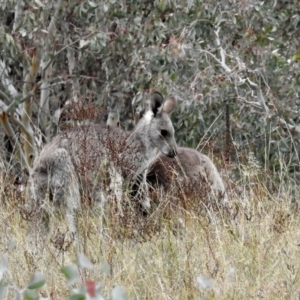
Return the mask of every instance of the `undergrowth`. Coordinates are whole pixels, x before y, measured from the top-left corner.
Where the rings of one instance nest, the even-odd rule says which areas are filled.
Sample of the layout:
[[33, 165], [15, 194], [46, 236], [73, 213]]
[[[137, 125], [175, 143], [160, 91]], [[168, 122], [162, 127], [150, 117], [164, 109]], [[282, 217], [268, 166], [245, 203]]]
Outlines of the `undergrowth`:
[[299, 190], [292, 182], [277, 184], [272, 184], [270, 176], [253, 160], [249, 160], [247, 164], [239, 165], [239, 180], [233, 184], [228, 181], [228, 190], [234, 213], [230, 214], [221, 207], [197, 200], [196, 194], [189, 195], [187, 204], [177, 200], [175, 195], [160, 196], [157, 208], [149, 216], [131, 209], [135, 208], [125, 204], [122, 217], [116, 216], [114, 206], [107, 212], [96, 211], [90, 205], [83, 205], [79, 215], [79, 224], [81, 252], [77, 253], [74, 243], [63, 240], [68, 229], [64, 218], [54, 220], [49, 237], [43, 236], [38, 245], [29, 242], [27, 238], [28, 221], [22, 209], [26, 202], [18, 188], [6, 178], [1, 178], [0, 191], [0, 229], [1, 233], [0, 246], [1, 259], [0, 268], [0, 299], [210, 299], [298, 299], [300, 295], [299, 279], [300, 271], [299, 255], [300, 231], [300, 223], [298, 207]]

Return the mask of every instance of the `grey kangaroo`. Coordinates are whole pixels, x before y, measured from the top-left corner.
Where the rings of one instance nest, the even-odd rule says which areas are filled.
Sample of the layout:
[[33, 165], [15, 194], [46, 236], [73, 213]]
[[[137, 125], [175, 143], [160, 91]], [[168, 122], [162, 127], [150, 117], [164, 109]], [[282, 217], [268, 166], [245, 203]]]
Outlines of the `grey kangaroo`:
[[[176, 158], [171, 158], [161, 154], [159, 154], [150, 167], [147, 176], [147, 180], [153, 188], [163, 189], [164, 193], [170, 192], [175, 186], [175, 182], [186, 180], [197, 182], [201, 179], [203, 180], [202, 184], [204, 184], [221, 200], [222, 204], [227, 205], [228, 201], [227, 193], [224, 184], [218, 171], [211, 159], [207, 156], [194, 149], [181, 147], [177, 147], [177, 154]], [[118, 127], [120, 123], [118, 117], [113, 111], [108, 114], [107, 125], [113, 127]]]
[[228, 198], [224, 184], [218, 171], [211, 159], [207, 156], [194, 149], [181, 147], [177, 147], [177, 157], [173, 159], [159, 155], [149, 169], [147, 177], [148, 182], [155, 188], [162, 188], [164, 192], [171, 192], [173, 188], [176, 188], [174, 184], [178, 180], [181, 182], [185, 180], [197, 183], [202, 178], [203, 182], [199, 184], [203, 184], [210, 188], [211, 192], [215, 194], [220, 199], [223, 204], [227, 204]]
[[174, 129], [169, 114], [176, 108], [176, 100], [172, 97], [165, 101], [160, 93], [156, 92], [151, 95], [151, 104], [149, 109], [138, 123], [132, 132], [128, 133], [119, 128], [103, 125], [95, 125], [83, 126], [61, 133], [45, 146], [35, 161], [29, 182], [29, 190], [30, 196], [47, 217], [41, 219], [41, 224], [45, 230], [49, 231], [49, 218], [54, 211], [63, 209], [66, 213], [70, 232], [77, 234], [76, 210], [79, 206], [82, 189], [88, 190], [92, 199], [103, 204], [109, 199], [105, 185], [111, 188], [118, 202], [121, 203], [123, 196], [123, 182], [139, 182], [139, 194], [143, 195], [141, 203], [145, 209], [149, 209], [150, 205], [146, 180], [148, 169], [159, 152], [169, 157], [176, 157], [176, 143], [174, 137]]

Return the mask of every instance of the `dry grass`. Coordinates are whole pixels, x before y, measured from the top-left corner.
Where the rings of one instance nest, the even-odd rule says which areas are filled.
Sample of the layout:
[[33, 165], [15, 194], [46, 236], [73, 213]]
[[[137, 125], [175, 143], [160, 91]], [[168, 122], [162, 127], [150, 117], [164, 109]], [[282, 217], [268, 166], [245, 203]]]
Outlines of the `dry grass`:
[[[92, 279], [102, 283], [104, 296], [109, 299], [112, 287], [119, 283], [126, 288], [130, 299], [299, 299], [300, 295], [299, 277], [300, 273], [300, 220], [297, 207], [292, 204], [289, 188], [283, 184], [271, 193], [267, 188], [268, 184], [261, 180], [261, 173], [248, 167], [243, 170], [245, 176], [240, 178], [239, 187], [232, 190], [231, 199], [235, 207], [236, 215], [234, 220], [221, 212], [209, 208], [201, 214], [186, 213], [186, 228], [174, 234], [172, 220], [162, 221], [162, 228], [146, 241], [140, 242], [131, 239], [115, 238], [118, 230], [112, 220], [105, 231], [101, 231], [101, 219], [89, 212], [89, 208], [83, 209], [79, 219], [82, 242], [82, 250], [95, 266], [92, 270], [80, 272], [82, 281]], [[37, 270], [47, 275], [47, 284], [40, 290], [41, 295], [57, 299], [67, 299], [69, 292], [65, 278], [58, 272], [61, 267], [72, 263], [76, 257], [76, 250], [73, 244], [61, 250], [54, 242], [53, 233], [51, 242], [45, 240], [37, 249], [26, 241], [28, 221], [24, 219], [17, 204], [19, 195], [11, 193], [7, 196], [1, 192], [0, 216], [1, 224], [0, 253], [8, 253], [10, 275], [5, 273], [2, 283], [11, 285], [7, 299], [11, 299], [15, 288], [23, 289], [32, 274]], [[66, 228], [65, 220], [56, 220], [54, 231], [64, 232]], [[110, 276], [103, 273], [103, 261], [107, 261], [111, 268]]]

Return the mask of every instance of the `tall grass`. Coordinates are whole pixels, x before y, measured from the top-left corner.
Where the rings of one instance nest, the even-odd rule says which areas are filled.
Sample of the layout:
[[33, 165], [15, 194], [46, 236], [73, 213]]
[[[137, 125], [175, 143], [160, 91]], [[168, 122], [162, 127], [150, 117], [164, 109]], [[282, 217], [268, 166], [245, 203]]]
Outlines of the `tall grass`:
[[[229, 192], [234, 210], [233, 216], [218, 207], [198, 204], [201, 210], [184, 211], [181, 207], [180, 215], [184, 220], [184, 225], [178, 229], [178, 217], [170, 214], [157, 214], [147, 218], [138, 214], [131, 218], [128, 224], [114, 217], [114, 211], [106, 212], [109, 222], [103, 222], [103, 218], [91, 211], [89, 207], [83, 206], [79, 219], [82, 251], [93, 264], [93, 268], [80, 268], [80, 279], [68, 287], [66, 277], [59, 270], [64, 266], [74, 265], [77, 255], [75, 246], [63, 240], [67, 227], [64, 219], [56, 219], [49, 237], [42, 237], [37, 244], [28, 242], [27, 237], [28, 222], [22, 211], [24, 201], [8, 180], [2, 179], [0, 191], [1, 196], [0, 213], [0, 253], [6, 253], [8, 261], [8, 272], [0, 273], [1, 284], [8, 287], [4, 299], [14, 299], [16, 291], [24, 289], [32, 275], [38, 271], [46, 276], [46, 284], [38, 290], [38, 295], [55, 299], [68, 299], [71, 290], [85, 282], [96, 282], [102, 284], [102, 294], [105, 299], [111, 299], [113, 287], [120, 284], [126, 289], [129, 299], [298, 299], [300, 295], [300, 221], [297, 203], [299, 198], [298, 189], [292, 182], [274, 183], [254, 161], [250, 159], [247, 164], [238, 166], [240, 176], [233, 186], [229, 181]], [[145, 237], [141, 238], [143, 231], [133, 231], [134, 225], [138, 228], [143, 222], [147, 222]], [[153, 229], [152, 234], [147, 231]]]

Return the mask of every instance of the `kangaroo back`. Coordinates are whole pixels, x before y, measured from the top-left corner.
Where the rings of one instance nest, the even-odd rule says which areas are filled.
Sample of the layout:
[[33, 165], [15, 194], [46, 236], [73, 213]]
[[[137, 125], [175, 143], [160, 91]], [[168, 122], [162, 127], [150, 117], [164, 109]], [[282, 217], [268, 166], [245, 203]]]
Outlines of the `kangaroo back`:
[[153, 186], [157, 188], [162, 187], [166, 193], [176, 190], [176, 185], [184, 185], [185, 182], [195, 184], [195, 190], [201, 190], [202, 186], [204, 191], [208, 187], [218, 195], [220, 194], [223, 201], [227, 202], [227, 196], [224, 184], [217, 169], [209, 157], [191, 148], [187, 148], [179, 147], [177, 150], [177, 157], [173, 159], [159, 155], [156, 160], [150, 168], [147, 177], [148, 182]]

